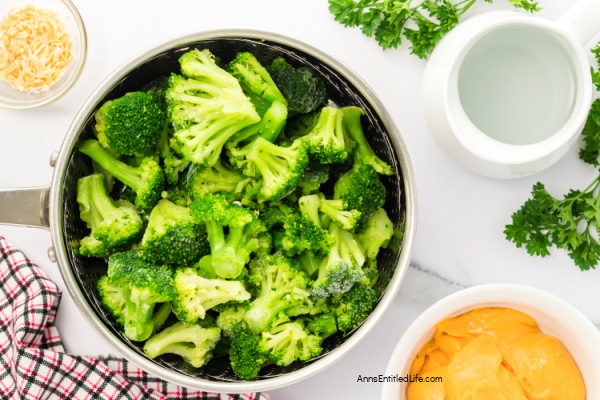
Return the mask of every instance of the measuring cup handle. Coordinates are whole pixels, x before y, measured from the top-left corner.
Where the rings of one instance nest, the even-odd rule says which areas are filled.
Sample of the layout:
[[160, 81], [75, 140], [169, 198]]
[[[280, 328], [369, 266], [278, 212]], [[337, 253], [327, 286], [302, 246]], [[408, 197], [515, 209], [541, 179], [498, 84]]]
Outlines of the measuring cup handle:
[[600, 31], [600, 0], [580, 0], [574, 4], [557, 22], [574, 35], [577, 40], [583, 45], [590, 41], [594, 35]]

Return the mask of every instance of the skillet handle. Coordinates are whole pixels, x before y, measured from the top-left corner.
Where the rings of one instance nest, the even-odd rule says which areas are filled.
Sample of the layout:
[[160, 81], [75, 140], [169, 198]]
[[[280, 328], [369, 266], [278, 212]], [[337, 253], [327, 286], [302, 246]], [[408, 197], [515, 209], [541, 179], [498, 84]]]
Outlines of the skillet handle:
[[16, 225], [43, 228], [49, 229], [49, 196], [50, 186], [10, 189], [0, 189], [0, 224]]

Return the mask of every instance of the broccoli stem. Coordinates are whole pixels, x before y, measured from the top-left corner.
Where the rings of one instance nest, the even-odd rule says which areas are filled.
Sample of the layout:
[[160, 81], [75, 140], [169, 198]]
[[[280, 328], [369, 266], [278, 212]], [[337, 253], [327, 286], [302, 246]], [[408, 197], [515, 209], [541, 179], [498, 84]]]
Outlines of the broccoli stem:
[[144, 290], [141, 291], [134, 288], [131, 292], [126, 304], [125, 320], [125, 335], [130, 339], [138, 341], [144, 340], [150, 336], [154, 327], [153, 320], [153, 314], [155, 303], [146, 301], [147, 296]]
[[227, 239], [222, 226], [213, 221], [207, 221], [206, 223], [208, 238], [211, 248], [211, 263], [214, 270], [219, 277], [227, 279], [232, 279], [238, 276], [242, 271], [246, 262], [241, 255], [235, 250], [240, 247], [240, 243], [243, 237], [243, 231], [244, 227], [238, 227], [230, 226]]
[[82, 153], [88, 156], [111, 175], [136, 192], [140, 189], [140, 180], [141, 178], [139, 169], [128, 165], [119, 160], [102, 147], [97, 140], [89, 139], [81, 142], [79, 149]]
[[276, 316], [290, 306], [284, 299], [286, 292], [279, 290], [272, 293], [264, 294], [253, 301], [245, 316], [245, 320], [251, 330], [255, 333], [259, 333], [263, 331]]
[[343, 116], [347, 134], [351, 138], [355, 141], [357, 145], [355, 150], [360, 162], [371, 165], [379, 174], [388, 175], [392, 175], [393, 173], [391, 166], [376, 156], [365, 136], [360, 119], [364, 112], [362, 108], [355, 106], [342, 107], [343, 112]]
[[110, 219], [115, 210], [115, 206], [111, 198], [109, 198], [104, 185], [104, 180], [102, 176], [98, 174], [96, 174], [87, 179], [82, 180], [79, 189], [78, 197], [81, 205], [84, 198], [85, 200], [85, 210], [83, 210], [84, 217], [87, 221], [91, 230], [93, 231], [106, 219]]

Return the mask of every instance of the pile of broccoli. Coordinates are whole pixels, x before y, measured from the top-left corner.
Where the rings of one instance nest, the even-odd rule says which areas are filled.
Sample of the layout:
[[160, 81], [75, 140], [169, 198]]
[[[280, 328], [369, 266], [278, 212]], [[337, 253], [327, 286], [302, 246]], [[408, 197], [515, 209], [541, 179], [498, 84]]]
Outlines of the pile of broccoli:
[[396, 230], [385, 209], [386, 191], [381, 176], [394, 174], [391, 165], [374, 154], [361, 125], [362, 109], [355, 106], [338, 106], [329, 101], [325, 81], [311, 68], [294, 66], [281, 56], [264, 65], [251, 52], [240, 52], [230, 61], [218, 59], [207, 49], [191, 49], [179, 58], [181, 70], [146, 88], [105, 102], [96, 111], [93, 135], [79, 144], [79, 151], [91, 160], [94, 173], [78, 179], [79, 216], [89, 229], [73, 249], [82, 256], [106, 258], [108, 268], [97, 284], [102, 306], [130, 341], [140, 342], [147, 357], [178, 357], [198, 369], [215, 357], [228, 356], [233, 373], [242, 380], [256, 379], [263, 367], [306, 361], [323, 354], [324, 343], [331, 335], [347, 335], [368, 317], [379, 298], [377, 258], [381, 248], [387, 248]]

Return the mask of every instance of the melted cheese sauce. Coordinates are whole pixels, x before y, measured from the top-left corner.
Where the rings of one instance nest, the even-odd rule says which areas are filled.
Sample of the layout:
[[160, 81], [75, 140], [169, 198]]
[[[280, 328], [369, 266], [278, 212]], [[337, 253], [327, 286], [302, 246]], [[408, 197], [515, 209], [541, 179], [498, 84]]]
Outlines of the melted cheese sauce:
[[413, 400], [584, 400], [586, 396], [584, 381], [578, 368], [568, 351], [558, 339], [541, 332], [536, 321], [524, 313], [508, 308], [479, 308], [438, 323], [433, 337], [419, 352], [413, 361], [410, 373], [426, 377], [442, 377], [442, 382], [431, 383], [423, 381], [411, 383], [407, 390], [407, 399]]

